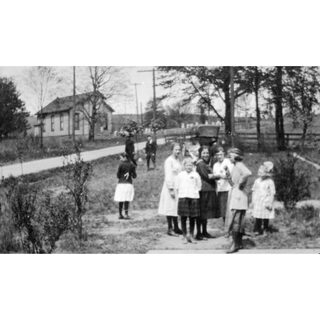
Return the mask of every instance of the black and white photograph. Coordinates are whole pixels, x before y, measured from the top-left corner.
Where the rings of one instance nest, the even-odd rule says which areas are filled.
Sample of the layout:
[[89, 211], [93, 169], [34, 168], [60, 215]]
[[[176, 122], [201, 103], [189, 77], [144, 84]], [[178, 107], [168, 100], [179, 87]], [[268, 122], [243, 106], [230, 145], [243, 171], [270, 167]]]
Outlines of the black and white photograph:
[[79, 1], [1, 0], [0, 103], [0, 281], [1, 315], [3, 319], [136, 319], [142, 320], [185, 319], [263, 319], [317, 319], [320, 241], [320, 79], [319, 12], [315, 1], [198, 0], [194, 1], [101, 0]]
[[320, 243], [319, 153], [320, 129], [320, 68], [316, 66], [220, 66], [188, 66], [116, 67], [112, 66], [64, 67], [35, 66], [31, 67], [1, 67], [1, 253], [8, 253], [274, 253], [281, 252], [304, 253], [319, 253]]

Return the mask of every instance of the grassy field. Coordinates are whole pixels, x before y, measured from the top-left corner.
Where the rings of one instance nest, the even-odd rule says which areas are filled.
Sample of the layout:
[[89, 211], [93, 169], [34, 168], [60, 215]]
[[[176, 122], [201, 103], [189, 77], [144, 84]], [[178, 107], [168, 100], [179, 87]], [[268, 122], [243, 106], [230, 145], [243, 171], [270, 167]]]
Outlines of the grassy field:
[[[119, 221], [117, 204], [113, 200], [114, 190], [117, 182], [116, 173], [119, 161], [117, 156], [110, 156], [93, 162], [93, 173], [89, 185], [89, 201], [85, 218], [86, 240], [79, 244], [71, 234], [66, 234], [60, 239], [55, 253], [73, 252], [90, 253], [144, 253], [153, 248], [156, 243], [166, 232], [166, 223], [164, 217], [159, 217], [156, 213], [164, 176], [163, 171], [163, 162], [170, 153], [169, 146], [160, 146], [157, 158], [158, 167], [154, 170], [147, 172], [145, 162], [139, 163], [137, 170], [138, 178], [134, 181], [135, 191], [135, 197], [130, 209], [133, 220]], [[277, 217], [273, 223], [279, 231], [264, 237], [248, 240], [248, 245], [264, 248], [277, 248], [310, 247], [319, 246], [317, 240], [319, 233], [310, 230], [310, 220], [304, 222], [303, 215], [292, 214], [284, 211], [278, 211]], [[29, 181], [39, 185], [40, 189], [58, 192], [63, 189], [64, 169], [56, 169], [29, 176]], [[249, 187], [253, 183], [259, 166], [263, 161], [270, 160], [274, 161], [285, 154], [277, 152], [273, 153], [246, 153], [244, 161], [253, 173], [249, 181]], [[319, 173], [312, 167], [300, 161], [299, 166], [309, 171], [312, 180], [311, 199], [320, 199], [319, 192]], [[223, 229], [220, 220], [210, 222], [211, 227]], [[252, 221], [248, 218], [248, 230], [252, 229]], [[297, 232], [297, 225], [302, 225]], [[306, 228], [311, 232], [303, 232]]]
[[[44, 139], [44, 146], [42, 150], [40, 147], [39, 137], [27, 137], [20, 139], [12, 139], [0, 140], [0, 165], [2, 165], [19, 162], [19, 152], [22, 157], [23, 161], [27, 161], [52, 157], [59, 156], [73, 152], [72, 143], [71, 139], [59, 139], [55, 138], [49, 139]], [[81, 145], [81, 150], [86, 151], [100, 149], [123, 144], [125, 143], [125, 138], [112, 136], [101, 139], [98, 138], [94, 141], [90, 142], [85, 139], [78, 138], [77, 140]], [[146, 137], [139, 137], [139, 141], [146, 141]]]

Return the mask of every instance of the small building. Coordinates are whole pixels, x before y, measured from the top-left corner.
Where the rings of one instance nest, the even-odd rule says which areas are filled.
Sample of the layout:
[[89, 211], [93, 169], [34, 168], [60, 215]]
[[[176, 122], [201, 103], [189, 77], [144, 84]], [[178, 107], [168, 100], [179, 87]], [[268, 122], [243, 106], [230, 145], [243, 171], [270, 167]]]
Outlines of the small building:
[[[88, 116], [92, 114], [92, 105], [93, 99], [97, 99], [98, 106], [97, 111], [97, 120], [95, 126], [95, 136], [106, 134], [110, 134], [112, 131], [112, 113], [115, 111], [105, 101], [106, 99], [103, 94], [97, 91], [94, 96], [93, 92], [75, 95], [75, 104], [74, 117], [75, 135], [80, 136], [89, 136], [89, 123]], [[38, 123], [35, 127], [35, 135], [40, 135], [40, 124], [42, 118], [43, 128], [43, 137], [53, 137], [70, 136], [72, 135], [73, 121], [72, 117], [74, 105], [73, 96], [67, 96], [65, 97], [58, 97], [36, 114], [37, 116]]]

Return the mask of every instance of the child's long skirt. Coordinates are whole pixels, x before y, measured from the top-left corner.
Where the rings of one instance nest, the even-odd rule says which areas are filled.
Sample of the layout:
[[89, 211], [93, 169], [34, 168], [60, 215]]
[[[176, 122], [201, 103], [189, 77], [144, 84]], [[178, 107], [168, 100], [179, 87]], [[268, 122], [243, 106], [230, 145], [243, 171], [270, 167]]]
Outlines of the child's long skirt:
[[118, 183], [116, 187], [114, 198], [114, 201], [119, 202], [130, 202], [133, 200], [134, 196], [134, 189], [133, 184], [129, 183]]

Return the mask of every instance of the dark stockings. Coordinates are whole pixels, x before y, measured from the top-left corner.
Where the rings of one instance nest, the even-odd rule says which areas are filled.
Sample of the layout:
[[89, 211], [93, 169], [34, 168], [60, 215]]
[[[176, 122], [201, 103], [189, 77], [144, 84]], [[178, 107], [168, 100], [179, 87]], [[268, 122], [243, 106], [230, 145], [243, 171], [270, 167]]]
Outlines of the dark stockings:
[[125, 202], [119, 202], [119, 216], [120, 218], [123, 217], [122, 213], [123, 207], [124, 205], [124, 208], [126, 216], [128, 216], [129, 206], [129, 202], [127, 201]]
[[168, 230], [169, 235], [174, 235], [171, 233], [175, 233], [176, 235], [183, 234], [182, 230], [179, 228], [178, 221], [178, 217], [174, 216], [167, 216]]
[[[263, 230], [266, 231], [270, 230], [269, 229], [269, 219], [264, 219], [256, 218], [255, 221], [254, 228], [254, 232], [256, 232], [260, 234], [263, 234]], [[263, 228], [262, 230], [262, 226], [263, 224]]]
[[173, 217], [171, 216], [167, 216], [167, 218], [168, 230], [172, 230], [173, 228]]
[[197, 236], [198, 240], [202, 240], [200, 239], [204, 237], [207, 238], [212, 238], [212, 236], [208, 233], [207, 228], [207, 219], [196, 218], [197, 230]]
[[188, 238], [188, 242], [190, 242], [190, 235], [193, 239], [194, 235], [194, 230], [196, 219], [196, 218], [189, 217], [189, 233], [187, 237], [187, 223], [188, 217], [183, 217], [185, 216], [181, 217], [181, 224], [183, 235], [184, 237]]

